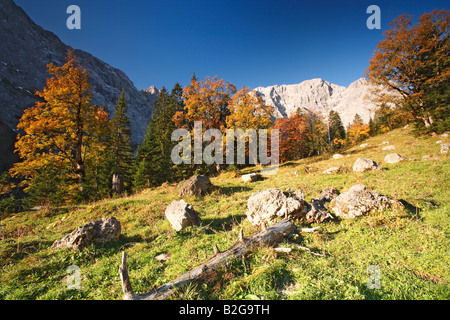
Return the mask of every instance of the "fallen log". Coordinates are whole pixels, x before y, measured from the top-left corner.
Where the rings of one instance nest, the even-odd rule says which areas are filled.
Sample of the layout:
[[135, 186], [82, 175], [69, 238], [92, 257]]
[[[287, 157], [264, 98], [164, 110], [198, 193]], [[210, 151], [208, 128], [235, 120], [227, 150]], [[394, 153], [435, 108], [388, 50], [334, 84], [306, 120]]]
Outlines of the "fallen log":
[[122, 253], [122, 263], [119, 268], [119, 272], [122, 283], [123, 295], [123, 300], [163, 300], [173, 294], [177, 289], [199, 280], [210, 272], [223, 266], [230, 262], [235, 258], [241, 257], [246, 253], [258, 246], [264, 245], [273, 246], [282, 241], [285, 237], [296, 229], [293, 223], [287, 220], [283, 220], [263, 229], [260, 233], [248, 238], [244, 237], [242, 228], [239, 233], [239, 238], [237, 242], [226, 251], [220, 252], [216, 244], [214, 247], [214, 256], [206, 262], [194, 269], [182, 275], [176, 279], [168, 283], [145, 294], [135, 294], [132, 289], [131, 283], [129, 278], [126, 260], [126, 252]]

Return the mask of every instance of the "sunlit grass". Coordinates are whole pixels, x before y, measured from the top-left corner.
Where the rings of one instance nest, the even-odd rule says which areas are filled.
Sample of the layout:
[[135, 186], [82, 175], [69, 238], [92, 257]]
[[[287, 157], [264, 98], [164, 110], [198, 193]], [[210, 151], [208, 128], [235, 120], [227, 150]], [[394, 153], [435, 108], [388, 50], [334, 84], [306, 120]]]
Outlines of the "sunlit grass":
[[[286, 163], [280, 167], [278, 174], [254, 183], [243, 183], [239, 176], [230, 171], [211, 179], [217, 189], [205, 196], [190, 196], [183, 198], [200, 213], [203, 223], [201, 227], [190, 227], [178, 233], [172, 230], [170, 224], [164, 217], [164, 211], [170, 202], [179, 199], [176, 184], [168, 184], [123, 198], [107, 199], [86, 205], [51, 208], [37, 212], [22, 212], [3, 219], [0, 224], [0, 299], [120, 299], [122, 295], [118, 269], [122, 250], [128, 253], [128, 266], [133, 288], [138, 293], [144, 293], [177, 277], [204, 262], [213, 255], [213, 244], [223, 250], [235, 244], [240, 227], [248, 236], [259, 231], [245, 219], [248, 197], [253, 193], [268, 187], [302, 189], [307, 201], [317, 196], [326, 187], [333, 186], [344, 192], [356, 183], [364, 183], [367, 188], [401, 201], [406, 208], [395, 208], [351, 220], [335, 220], [321, 224], [319, 231], [290, 237], [278, 246], [293, 248], [291, 253], [275, 253], [272, 248], [263, 247], [219, 270], [205, 282], [180, 289], [172, 299], [197, 299], [448, 299], [449, 231], [450, 196], [448, 155], [442, 155], [437, 140], [446, 140], [440, 137], [414, 138], [403, 128], [367, 140], [369, 146], [363, 148], [356, 146], [340, 152], [346, 157], [334, 160], [332, 154]], [[102, 246], [91, 245], [81, 252], [51, 249], [52, 243], [77, 227], [91, 221], [112, 215], [121, 222], [122, 234], [118, 241]], [[387, 170], [357, 174], [351, 171], [352, 163], [359, 157], [371, 158]], [[70, 276], [66, 269], [72, 265], [79, 266], [81, 273], [81, 288], [68, 290], [67, 281]], [[368, 269], [370, 265], [379, 266], [381, 288], [369, 290], [367, 283], [370, 276]], [[386, 153], [396, 152], [410, 159], [397, 164], [385, 164], [383, 160]], [[340, 166], [343, 173], [324, 176], [321, 172], [332, 166]], [[298, 249], [294, 244], [299, 244], [325, 256], [317, 256]], [[156, 261], [155, 257], [163, 252], [172, 255], [167, 262]], [[396, 147], [395, 151], [381, 151], [383, 140]], [[423, 155], [431, 155], [430, 160], [422, 160]], [[257, 169], [249, 168], [245, 172]]]

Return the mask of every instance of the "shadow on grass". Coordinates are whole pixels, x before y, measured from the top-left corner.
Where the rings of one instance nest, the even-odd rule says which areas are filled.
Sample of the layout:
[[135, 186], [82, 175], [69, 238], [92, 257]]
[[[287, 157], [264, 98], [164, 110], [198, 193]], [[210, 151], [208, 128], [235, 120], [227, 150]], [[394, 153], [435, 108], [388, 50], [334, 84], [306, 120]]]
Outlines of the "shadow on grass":
[[423, 218], [421, 216], [421, 213], [422, 209], [410, 203], [405, 200], [400, 199], [399, 201], [404, 207], [411, 218], [419, 219]]
[[221, 194], [228, 196], [233, 195], [234, 193], [250, 191], [252, 190], [252, 188], [243, 184], [244, 185], [238, 186], [234, 186], [218, 187], [217, 185], [216, 190]]
[[202, 220], [204, 225], [209, 227], [206, 229], [206, 233], [209, 234], [213, 233], [224, 232], [232, 230], [237, 225], [241, 224], [242, 220], [246, 218], [246, 214], [242, 214], [238, 215], [233, 215], [223, 218], [206, 218]]

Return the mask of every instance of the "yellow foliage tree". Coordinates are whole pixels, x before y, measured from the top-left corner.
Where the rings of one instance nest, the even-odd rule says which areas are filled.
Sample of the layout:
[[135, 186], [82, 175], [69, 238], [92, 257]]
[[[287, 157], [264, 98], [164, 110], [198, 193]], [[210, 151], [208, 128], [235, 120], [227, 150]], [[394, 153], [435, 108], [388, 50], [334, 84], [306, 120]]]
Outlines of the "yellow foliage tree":
[[234, 94], [230, 101], [229, 106], [230, 115], [227, 116], [226, 121], [227, 127], [235, 129], [239, 128], [244, 130], [249, 129], [261, 129], [270, 127], [272, 123], [271, 118], [274, 109], [273, 106], [265, 105], [261, 97], [250, 91], [250, 89], [244, 86], [241, 90]]
[[36, 106], [26, 109], [17, 127], [21, 132], [16, 143], [16, 150], [22, 161], [15, 164], [11, 171], [13, 176], [22, 177], [29, 182], [33, 180], [43, 168], [57, 168], [74, 175], [78, 183], [78, 189], [83, 192], [83, 185], [86, 174], [85, 164], [87, 160], [98, 162], [98, 157], [105, 149], [105, 144], [101, 138], [106, 134], [109, 126], [108, 113], [102, 108], [91, 104], [91, 85], [88, 80], [89, 76], [88, 71], [82, 67], [73, 51], [69, 50], [67, 54], [67, 62], [61, 67], [56, 66], [52, 63], [48, 65], [48, 71], [53, 77], [49, 78], [42, 92], [38, 91], [35, 93], [43, 100], [36, 102]]

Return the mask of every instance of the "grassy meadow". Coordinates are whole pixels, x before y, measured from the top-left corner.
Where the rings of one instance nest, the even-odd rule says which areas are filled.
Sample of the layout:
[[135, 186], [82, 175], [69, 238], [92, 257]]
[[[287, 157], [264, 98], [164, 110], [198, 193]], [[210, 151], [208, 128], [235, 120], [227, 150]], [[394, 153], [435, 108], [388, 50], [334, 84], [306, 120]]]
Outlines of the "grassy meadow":
[[[176, 184], [168, 184], [126, 197], [108, 199], [84, 205], [49, 208], [35, 212], [23, 212], [5, 217], [0, 223], [0, 299], [122, 299], [122, 291], [118, 270], [123, 249], [127, 252], [129, 274], [135, 293], [143, 293], [172, 280], [209, 259], [213, 254], [213, 244], [223, 251], [237, 242], [239, 229], [243, 226], [245, 235], [252, 235], [260, 231], [245, 218], [247, 200], [252, 193], [269, 187], [302, 189], [308, 202], [328, 186], [336, 187], [341, 193], [362, 182], [367, 188], [401, 201], [405, 208], [395, 208], [350, 220], [335, 219], [321, 224], [316, 233], [294, 233], [278, 246], [292, 248], [290, 253], [275, 252], [271, 247], [261, 247], [212, 275], [204, 282], [180, 289], [171, 299], [432, 299], [450, 299], [449, 283], [450, 183], [450, 163], [448, 154], [440, 154], [440, 146], [436, 141], [450, 142], [448, 137], [413, 137], [408, 130], [403, 128], [363, 141], [369, 145], [365, 147], [357, 146], [341, 151], [345, 158], [334, 159], [328, 154], [283, 164], [277, 174], [253, 183], [244, 183], [239, 176], [257, 169], [249, 168], [240, 172], [227, 172], [211, 179], [217, 190], [204, 196], [183, 197], [198, 211], [203, 222], [201, 226], [175, 232], [163, 214], [171, 201], [180, 199]], [[52, 243], [77, 227], [99, 218], [115, 216], [121, 222], [122, 233], [118, 241], [103, 246], [91, 245], [79, 253], [69, 249], [51, 250]], [[371, 158], [387, 170], [360, 173], [353, 173], [351, 167], [358, 157]], [[71, 276], [67, 270], [72, 264], [80, 268], [80, 288], [67, 289]], [[386, 164], [383, 160], [386, 154], [395, 152], [409, 159], [397, 164]], [[370, 265], [379, 269], [379, 289], [368, 286], [374, 276], [370, 271]], [[333, 166], [341, 166], [341, 174], [323, 175], [322, 171]], [[162, 263], [154, 258], [161, 253], [171, 254], [170, 260]], [[395, 151], [381, 151], [385, 145], [395, 145]], [[308, 247], [315, 255], [299, 249], [296, 244]], [[303, 222], [296, 222], [297, 227], [314, 227]], [[427, 160], [421, 158], [430, 155]]]

